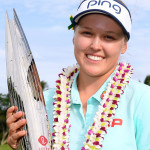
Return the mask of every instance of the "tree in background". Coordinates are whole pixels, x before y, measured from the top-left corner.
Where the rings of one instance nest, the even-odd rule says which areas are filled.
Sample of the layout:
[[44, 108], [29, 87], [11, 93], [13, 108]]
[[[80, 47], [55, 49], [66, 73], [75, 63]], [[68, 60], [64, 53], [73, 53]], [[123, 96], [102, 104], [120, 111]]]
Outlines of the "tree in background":
[[149, 85], [150, 87], [150, 75], [148, 75], [145, 79], [144, 84]]
[[48, 89], [49, 85], [48, 87], [48, 83], [42, 80], [41, 83], [41, 84], [43, 91], [47, 89]]
[[10, 105], [9, 96], [8, 94], [1, 94], [0, 92], [0, 145], [7, 143], [6, 142], [7, 131], [6, 120], [6, 113], [7, 109]]

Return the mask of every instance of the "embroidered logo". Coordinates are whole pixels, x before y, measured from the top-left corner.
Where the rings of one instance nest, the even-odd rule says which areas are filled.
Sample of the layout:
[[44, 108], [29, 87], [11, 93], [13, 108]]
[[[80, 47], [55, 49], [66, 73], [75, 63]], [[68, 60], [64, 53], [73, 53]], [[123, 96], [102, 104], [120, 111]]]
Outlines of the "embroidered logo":
[[48, 141], [44, 136], [40, 136], [38, 140], [41, 145], [46, 146], [48, 142]]

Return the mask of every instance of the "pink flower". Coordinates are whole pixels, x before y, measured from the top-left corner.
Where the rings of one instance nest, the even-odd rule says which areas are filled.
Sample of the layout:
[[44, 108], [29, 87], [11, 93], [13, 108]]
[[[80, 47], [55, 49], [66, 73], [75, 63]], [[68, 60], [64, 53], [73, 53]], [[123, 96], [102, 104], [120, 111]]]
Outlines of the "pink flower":
[[128, 70], [124, 70], [125, 73], [128, 73], [130, 71]]
[[66, 127], [66, 125], [61, 128], [63, 129], [67, 128]]
[[108, 114], [108, 117], [112, 117], [112, 114]]
[[60, 84], [62, 82], [59, 80], [55, 80], [57, 81], [55, 82]]
[[115, 97], [120, 98], [120, 94], [116, 94]]
[[128, 64], [127, 68], [131, 68], [130, 64], [129, 66]]
[[103, 115], [105, 115], [105, 112], [100, 113]]
[[54, 118], [54, 122], [58, 122], [58, 118]]
[[59, 104], [56, 106], [59, 108], [62, 106]]
[[116, 76], [115, 78], [114, 76], [113, 79], [116, 83], [117, 79]]
[[55, 136], [55, 133], [52, 133], [52, 136]]
[[56, 88], [60, 89], [60, 86], [57, 85]]
[[110, 102], [110, 99], [108, 97], [106, 101], [109, 102]]
[[118, 87], [116, 88], [120, 90], [122, 87], [120, 86], [116, 86]]
[[88, 131], [88, 135], [90, 135], [94, 133], [92, 132], [94, 131], [90, 130]]
[[122, 67], [120, 67], [119, 66], [118, 71], [121, 71], [122, 69]]
[[112, 108], [111, 106], [110, 110], [114, 110], [113, 106]]
[[115, 85], [111, 84], [111, 88], [114, 88], [114, 86]]
[[93, 142], [93, 145], [99, 145], [99, 143], [100, 142], [97, 141]]
[[101, 135], [102, 134], [98, 133], [97, 132], [96, 137], [100, 137]]
[[61, 101], [62, 99], [59, 97], [57, 97], [57, 101]]
[[69, 104], [70, 102], [69, 98], [67, 101], [66, 99], [66, 103]]
[[95, 122], [91, 125], [94, 126], [95, 126]]
[[104, 122], [104, 118], [101, 118], [100, 121], [103, 122]]
[[69, 122], [68, 118], [63, 121], [67, 123]]
[[120, 62], [119, 64], [121, 67], [125, 65], [124, 64]]
[[66, 136], [66, 134], [67, 133], [63, 132], [63, 136]]
[[70, 117], [70, 114], [67, 114], [67, 117]]
[[114, 92], [110, 91], [109, 95], [113, 95], [113, 93]]
[[105, 127], [101, 127], [100, 130], [105, 131], [106, 134], [107, 132]]
[[108, 106], [105, 104], [102, 106], [105, 108]]
[[115, 100], [113, 100], [112, 104], [117, 104], [117, 101]]
[[63, 92], [56, 90], [57, 95], [58, 94], [61, 94]]
[[116, 76], [119, 76], [119, 73], [117, 71]]
[[59, 115], [62, 113], [60, 112], [62, 111], [58, 110], [55, 112]]
[[65, 149], [62, 145], [61, 150], [65, 150]]
[[126, 77], [125, 76], [125, 74], [122, 74], [122, 78]]

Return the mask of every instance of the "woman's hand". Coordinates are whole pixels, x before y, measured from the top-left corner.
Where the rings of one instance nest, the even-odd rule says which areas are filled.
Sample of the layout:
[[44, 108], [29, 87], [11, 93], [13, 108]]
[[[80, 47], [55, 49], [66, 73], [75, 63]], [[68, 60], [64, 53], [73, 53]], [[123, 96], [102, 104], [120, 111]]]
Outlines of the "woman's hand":
[[6, 117], [6, 121], [9, 131], [8, 137], [7, 138], [7, 142], [9, 146], [15, 150], [17, 150], [17, 147], [18, 149], [20, 139], [27, 134], [27, 131], [21, 129], [25, 126], [26, 122], [27, 123], [26, 119], [23, 118], [25, 114], [22, 111], [16, 112], [18, 109], [18, 107], [14, 106], [10, 107], [7, 111]]

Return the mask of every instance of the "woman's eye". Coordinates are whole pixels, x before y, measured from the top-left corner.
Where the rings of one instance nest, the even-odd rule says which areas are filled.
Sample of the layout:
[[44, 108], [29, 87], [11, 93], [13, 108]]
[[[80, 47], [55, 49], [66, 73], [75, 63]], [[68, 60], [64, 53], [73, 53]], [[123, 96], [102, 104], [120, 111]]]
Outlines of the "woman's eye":
[[88, 35], [93, 35], [89, 32], [83, 32], [83, 34]]
[[109, 35], [108, 35], [104, 37], [106, 38], [105, 39], [109, 40], [113, 40], [115, 38]]

